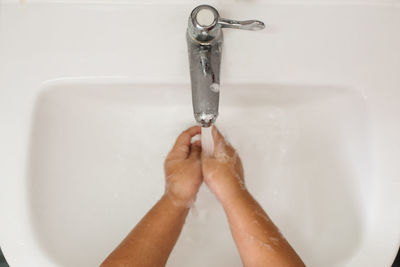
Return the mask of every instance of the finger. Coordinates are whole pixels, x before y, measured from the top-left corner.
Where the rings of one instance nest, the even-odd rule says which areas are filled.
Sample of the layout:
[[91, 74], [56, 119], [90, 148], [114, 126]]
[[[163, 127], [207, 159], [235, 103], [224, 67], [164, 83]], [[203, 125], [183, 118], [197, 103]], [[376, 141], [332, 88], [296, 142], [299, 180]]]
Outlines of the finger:
[[215, 144], [217, 144], [221, 142], [225, 143], [225, 140], [223, 136], [216, 126], [214, 124], [212, 127], [212, 133], [213, 139]]
[[214, 143], [214, 152], [224, 151], [225, 149], [226, 143], [225, 139], [221, 133], [220, 132], [215, 125], [213, 125], [212, 132], [213, 139]]
[[200, 140], [195, 142], [191, 144], [191, 149], [190, 153], [189, 158], [196, 159], [200, 158], [201, 153], [202, 149]]
[[212, 132], [214, 141], [215, 153], [219, 154], [222, 153], [226, 155], [231, 157], [234, 155], [235, 151], [235, 150], [230, 144], [224, 137], [221, 133], [217, 128], [216, 126], [213, 126]]
[[178, 137], [170, 153], [171, 158], [172, 157], [181, 158], [186, 158], [189, 156], [190, 150], [191, 141], [192, 137], [200, 133], [201, 131], [201, 127], [197, 126], [193, 126], [182, 132]]
[[201, 148], [201, 140], [196, 140], [196, 141], [191, 144], [193, 145], [200, 146]]

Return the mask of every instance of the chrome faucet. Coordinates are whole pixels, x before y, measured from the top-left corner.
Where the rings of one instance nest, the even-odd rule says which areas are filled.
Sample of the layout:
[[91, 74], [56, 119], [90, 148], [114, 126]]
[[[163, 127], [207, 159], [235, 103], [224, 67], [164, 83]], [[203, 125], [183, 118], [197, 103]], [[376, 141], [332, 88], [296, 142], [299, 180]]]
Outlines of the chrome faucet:
[[255, 20], [239, 21], [221, 18], [218, 12], [214, 7], [207, 5], [200, 5], [191, 12], [188, 23], [187, 37], [192, 93], [192, 101], [195, 120], [204, 127], [209, 127], [214, 123], [218, 115], [220, 80], [220, 71], [221, 57], [223, 38], [222, 28], [229, 28], [251, 30], [259, 30], [265, 27], [263, 22]]

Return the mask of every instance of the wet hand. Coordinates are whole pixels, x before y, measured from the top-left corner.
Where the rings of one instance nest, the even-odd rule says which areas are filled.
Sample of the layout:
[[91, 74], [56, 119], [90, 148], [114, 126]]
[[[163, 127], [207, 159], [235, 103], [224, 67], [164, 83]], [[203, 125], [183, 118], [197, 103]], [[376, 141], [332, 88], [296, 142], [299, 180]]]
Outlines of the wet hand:
[[193, 126], [180, 134], [165, 161], [164, 167], [166, 179], [166, 183], [165, 194], [168, 195], [175, 204], [183, 206], [189, 206], [194, 202], [196, 195], [203, 180], [201, 164], [201, 145], [199, 140], [191, 144], [192, 137], [193, 137], [201, 132], [201, 128], [198, 126]]
[[240, 158], [235, 150], [225, 139], [215, 126], [213, 126], [212, 132], [214, 143], [214, 155], [206, 155], [206, 153], [202, 153], [202, 169], [205, 183], [216, 196], [221, 203], [227, 202], [233, 197], [245, 191], [243, 168]]

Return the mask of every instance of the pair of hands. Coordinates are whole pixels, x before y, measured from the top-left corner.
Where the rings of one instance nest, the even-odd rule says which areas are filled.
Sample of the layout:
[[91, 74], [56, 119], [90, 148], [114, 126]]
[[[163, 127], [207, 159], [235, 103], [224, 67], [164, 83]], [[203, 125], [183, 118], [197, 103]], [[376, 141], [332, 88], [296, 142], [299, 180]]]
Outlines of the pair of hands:
[[194, 202], [197, 193], [203, 181], [216, 196], [219, 201], [223, 203], [228, 201], [233, 196], [239, 193], [245, 189], [244, 185], [243, 168], [239, 157], [235, 150], [224, 138], [214, 125], [212, 131], [214, 143], [214, 155], [207, 155], [201, 151], [201, 141], [191, 142], [192, 138], [201, 133], [201, 127], [195, 125], [181, 133], [177, 139], [175, 144], [169, 153], [165, 161], [166, 188], [165, 193], [168, 196], [178, 205], [187, 206]]

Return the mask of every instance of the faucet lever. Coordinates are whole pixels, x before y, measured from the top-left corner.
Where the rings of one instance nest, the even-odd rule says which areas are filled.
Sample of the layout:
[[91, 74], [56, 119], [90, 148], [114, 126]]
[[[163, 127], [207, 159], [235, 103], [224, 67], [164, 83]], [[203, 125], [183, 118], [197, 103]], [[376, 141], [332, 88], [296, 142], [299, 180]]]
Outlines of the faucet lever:
[[265, 28], [265, 24], [263, 22], [256, 20], [250, 20], [240, 21], [223, 18], [219, 18], [218, 23], [221, 27], [222, 28], [242, 29], [245, 30], [251, 30], [255, 31], [256, 30], [260, 30]]

